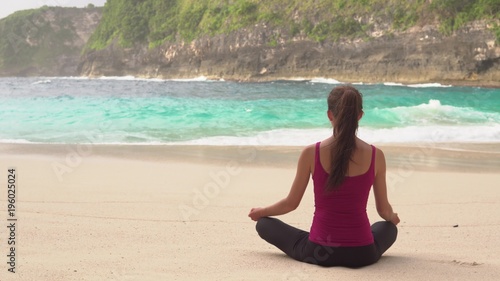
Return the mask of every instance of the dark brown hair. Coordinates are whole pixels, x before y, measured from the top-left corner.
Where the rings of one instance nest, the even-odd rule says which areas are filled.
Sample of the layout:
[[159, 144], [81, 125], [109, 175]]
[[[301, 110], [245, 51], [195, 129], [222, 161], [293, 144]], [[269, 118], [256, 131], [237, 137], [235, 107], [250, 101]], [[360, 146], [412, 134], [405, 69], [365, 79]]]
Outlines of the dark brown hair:
[[358, 126], [358, 118], [362, 112], [362, 96], [360, 92], [352, 86], [347, 85], [343, 85], [334, 88], [330, 93], [328, 97], [328, 110], [332, 112], [334, 119], [333, 143], [331, 147], [331, 166], [329, 175], [325, 189], [329, 191], [336, 190], [342, 184], [348, 171], [349, 163], [356, 148], [356, 143], [355, 139]]

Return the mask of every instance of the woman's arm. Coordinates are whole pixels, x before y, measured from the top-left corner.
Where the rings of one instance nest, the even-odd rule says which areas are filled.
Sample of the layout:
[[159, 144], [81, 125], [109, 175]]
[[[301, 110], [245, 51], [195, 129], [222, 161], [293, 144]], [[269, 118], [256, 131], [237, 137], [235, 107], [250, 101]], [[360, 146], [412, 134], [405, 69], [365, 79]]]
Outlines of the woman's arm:
[[311, 172], [312, 163], [314, 163], [314, 158], [315, 146], [313, 145], [305, 148], [302, 152], [299, 159], [295, 178], [292, 185], [288, 196], [272, 205], [264, 208], [252, 208], [248, 216], [255, 221], [262, 217], [282, 215], [294, 210], [298, 207], [304, 194], [306, 188], [308, 184]]
[[375, 163], [376, 167], [376, 171], [375, 178], [373, 186], [375, 199], [376, 203], [377, 212], [384, 220], [393, 222], [396, 226], [400, 220], [397, 213], [394, 213], [391, 205], [388, 200], [386, 180], [386, 164], [385, 157], [382, 151], [377, 148], [376, 155]]

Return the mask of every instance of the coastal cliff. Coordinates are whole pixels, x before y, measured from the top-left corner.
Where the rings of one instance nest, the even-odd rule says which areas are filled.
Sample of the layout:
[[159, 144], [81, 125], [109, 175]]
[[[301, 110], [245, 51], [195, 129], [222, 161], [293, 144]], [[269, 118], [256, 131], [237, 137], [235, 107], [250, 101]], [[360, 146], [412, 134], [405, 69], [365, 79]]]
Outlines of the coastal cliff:
[[85, 8], [74, 8], [45, 7], [38, 9], [20, 11], [0, 20], [0, 76], [73, 76], [80, 75], [78, 68], [83, 48], [100, 21], [102, 14], [102, 8], [89, 7]]
[[108, 0], [104, 8], [44, 8], [16, 13], [0, 21], [0, 31], [3, 36], [0, 42], [0, 76], [72, 76], [79, 75], [92, 77], [129, 75], [147, 78], [191, 78], [203, 76], [213, 79], [245, 81], [262, 81], [282, 79], [325, 77], [347, 82], [362, 82], [441, 83], [490, 86], [500, 87], [500, 48], [499, 7], [492, 1], [464, 1], [470, 3], [451, 10], [443, 0], [406, 2], [373, 0], [356, 2], [335, 1], [260, 1], [238, 0], [230, 1], [186, 0], [168, 1], [148, 0], [142, 1], [124, 0], [120, 1]]
[[168, 1], [148, 0], [139, 3], [132, 0], [108, 0], [104, 9], [103, 19], [87, 46], [79, 67], [81, 74], [89, 76], [105, 76], [128, 75], [156, 78], [189, 78], [204, 76], [215, 79], [254, 81], [295, 78], [327, 77], [350, 82], [447, 82], [467, 84], [497, 85], [500, 80], [500, 7], [497, 0], [466, 1], [462, 0], [402, 1], [388, 0], [366, 0], [360, 1], [326, 0], [303, 1], [289, 0], [235, 0], [229, 1], [187, 0]]
[[279, 42], [274, 46], [270, 46], [268, 38], [275, 38], [275, 34], [285, 34], [280, 30], [274, 29], [261, 25], [240, 30], [227, 35], [219, 35], [197, 39], [190, 43], [183, 42], [167, 43], [157, 48], [151, 49], [141, 45], [124, 49], [114, 43], [102, 50], [90, 52], [83, 56], [80, 69], [82, 75], [91, 76], [106, 76], [129, 75], [154, 78], [188, 78], [203, 76], [216, 79], [256, 81], [293, 78], [328, 77], [343, 81], [356, 82], [382, 82], [386, 81], [411, 83], [430, 82], [447, 82], [463, 84], [473, 84], [496, 85], [500, 80], [500, 47], [496, 44], [494, 34], [488, 30], [484, 22], [475, 22], [459, 30], [450, 36], [441, 35], [436, 26], [414, 27], [406, 31], [382, 36], [373, 36], [366, 40], [358, 39], [335, 42], [316, 42], [306, 38], [281, 36], [274, 40]]

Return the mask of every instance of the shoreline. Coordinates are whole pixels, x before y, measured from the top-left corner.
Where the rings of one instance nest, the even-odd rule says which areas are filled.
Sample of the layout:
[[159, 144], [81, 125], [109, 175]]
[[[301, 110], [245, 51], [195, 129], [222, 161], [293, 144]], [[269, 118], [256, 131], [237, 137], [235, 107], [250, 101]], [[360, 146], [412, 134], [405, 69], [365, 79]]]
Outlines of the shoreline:
[[[297, 81], [310, 81], [316, 79], [330, 79], [339, 81], [339, 84], [361, 83], [367, 85], [389, 83], [402, 83], [404, 86], [418, 84], [432, 84], [437, 83], [445, 86], [448, 85], [454, 87], [472, 87], [491, 88], [495, 89], [500, 88], [500, 81], [494, 81], [454, 80], [422, 80], [402, 79], [388, 80], [384, 79], [378, 80], [370, 79], [362, 80], [344, 79], [329, 77], [305, 76], [304, 77], [284, 76], [254, 76], [250, 77], [246, 76], [238, 77], [221, 77], [201, 75], [197, 77], [163, 77], [141, 76], [127, 75], [142, 79], [184, 79], [188, 80], [195, 79], [201, 76], [205, 77], [211, 81], [222, 81], [244, 83], [260, 83], [282, 81], [288, 81], [292, 82]], [[87, 76], [90, 78], [98, 78], [101, 76]], [[119, 77], [127, 77], [125, 76], [116, 76]], [[337, 79], [343, 80], [341, 82]]]
[[[458, 80], [454, 79], [432, 80], [424, 80], [402, 79], [388, 79], [374, 80], [376, 79], [357, 80], [346, 78], [319, 77], [298, 77], [308, 81], [319, 78], [339, 80], [340, 79], [339, 83], [343, 84], [360, 83], [367, 85], [379, 84], [388, 83], [398, 83], [405, 84], [402, 86], [421, 84], [440, 84], [444, 86], [461, 87], [472, 87], [489, 88], [496, 89], [500, 88], [500, 81], [485, 80], [487, 81], [471, 80]], [[247, 82], [261, 82], [284, 81], [296, 81], [294, 77], [269, 76], [271, 77], [256, 77], [236, 79], [225, 79], [226, 81]]]
[[[146, 161], [171, 161], [221, 164], [233, 161], [245, 166], [257, 166], [290, 168], [295, 166], [300, 153], [304, 146], [256, 146], [246, 145], [238, 146], [180, 145], [162, 144], [158, 145], [108, 144], [32, 144], [0, 143], [0, 153], [16, 157], [34, 155], [61, 158], [75, 156], [82, 158], [89, 157], [109, 157], [117, 159], [134, 159]], [[436, 144], [416, 143], [401, 143], [399, 144], [373, 144], [384, 152], [388, 169], [396, 169], [405, 166], [421, 171], [441, 171], [482, 173], [487, 172], [500, 173], [500, 143], [440, 143]]]
[[[458, 80], [454, 79], [432, 80], [395, 79], [391, 80], [384, 79], [378, 80], [371, 79], [363, 80], [356, 80], [348, 78], [341, 78], [340, 81], [332, 77], [304, 76], [297, 77], [293, 76], [254, 76], [250, 77], [246, 76], [236, 77], [222, 77], [207, 75], [200, 75], [196, 77], [187, 77], [183, 76], [175, 77], [161, 77], [128, 74], [126, 75], [112, 76], [114, 75], [100, 76], [93, 75], [87, 76], [44, 76], [40, 75], [34, 76], [0, 76], [0, 78], [65, 78], [88, 79], [100, 79], [108, 77], [115, 78], [129, 78], [156, 81], [154, 80], [171, 81], [175, 81], [180, 80], [197, 82], [210, 81], [233, 82], [238, 83], [261, 83], [282, 81], [289, 82], [300, 82], [311, 81], [317, 79], [333, 80], [338, 81], [339, 84], [355, 84], [360, 83], [363, 85], [374, 85], [388, 83], [397, 83], [404, 84], [402, 86], [426, 84], [439, 84], [443, 86], [460, 87], [483, 88], [500, 89], [500, 82], [488, 80], [484, 81], [476, 80]], [[200, 80], [200, 77], [202, 77], [207, 80]], [[325, 83], [328, 84], [337, 84], [337, 83]]]

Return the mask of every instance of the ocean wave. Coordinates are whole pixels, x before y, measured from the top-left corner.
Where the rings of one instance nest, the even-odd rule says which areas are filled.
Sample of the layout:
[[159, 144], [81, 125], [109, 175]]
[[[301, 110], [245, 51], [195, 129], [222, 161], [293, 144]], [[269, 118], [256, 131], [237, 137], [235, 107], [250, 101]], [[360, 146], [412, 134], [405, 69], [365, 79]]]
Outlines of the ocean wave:
[[103, 76], [96, 78], [102, 80], [107, 80], [126, 81], [130, 80], [131, 81], [140, 79], [133, 76]]
[[[224, 78], [218, 79], [210, 79], [204, 76], [189, 78], [174, 78], [170, 79], [156, 78], [144, 78], [129, 75], [125, 76], [103, 76], [95, 78], [84, 76], [51, 77], [45, 77], [48, 79], [71, 80], [91, 80], [95, 79], [102, 80], [129, 81], [161, 82], [168, 82], [166, 81], [179, 82], [226, 82]], [[314, 78], [293, 77], [291, 78], [284, 78], [276, 80], [278, 81], [285, 81], [306, 82], [322, 84], [344, 84], [344, 82], [331, 78], [318, 77]], [[436, 87], [445, 88], [452, 87], [452, 85], [445, 85], [438, 83], [407, 84], [392, 82], [383, 82], [383, 86], [397, 86], [415, 88], [429, 88]], [[359, 82], [349, 83], [355, 85], [371, 85], [375, 83]], [[51, 80], [41, 80], [32, 84], [38, 84], [51, 83]], [[38, 77], [41, 78], [46, 78], [44, 77]]]
[[49, 84], [53, 81], [49, 80], [42, 80], [32, 83], [32, 85], [45, 84]]
[[[302, 146], [309, 145], [327, 138], [331, 136], [332, 130], [328, 128], [318, 129], [279, 129], [260, 132], [253, 135], [243, 136], [215, 136], [183, 141], [168, 141], [162, 140], [157, 137], [153, 138], [135, 134], [116, 134], [111, 138], [95, 140], [95, 139], [83, 138], [79, 140], [65, 141], [59, 141], [52, 139], [48, 141], [31, 141], [24, 139], [0, 139], [0, 143], [20, 143], [24, 144], [37, 143], [65, 144], [69, 143], [88, 144], [119, 145], [187, 145], [232, 146]], [[395, 144], [418, 143], [500, 143], [500, 124], [493, 124], [489, 125], [467, 126], [415, 126], [388, 128], [381, 128], [359, 127], [358, 136], [369, 143], [377, 143], [382, 144], [386, 143]]]
[[385, 86], [405, 86], [405, 85], [401, 83], [390, 82], [386, 82], [382, 84]]
[[370, 120], [370, 124], [378, 124], [381, 126], [395, 125], [399, 126], [416, 125], [428, 125], [432, 124], [439, 125], [462, 125], [484, 123], [500, 122], [500, 113], [478, 111], [468, 107], [459, 107], [447, 105], [442, 105], [440, 101], [436, 99], [430, 99], [429, 102], [413, 106], [401, 106], [390, 108], [377, 108], [366, 110], [366, 120]]
[[[305, 82], [315, 83], [322, 84], [342, 84], [347, 83], [331, 78], [327, 78], [319, 77], [310, 79], [301, 77], [294, 77], [290, 78], [282, 78], [275, 81], [282, 81]], [[434, 87], [445, 88], [452, 87], [452, 85], [445, 85], [438, 83], [407, 84], [391, 82], [386, 82], [382, 85], [389, 86], [398, 86], [414, 88], [430, 88]], [[215, 80], [210, 80], [204, 76], [200, 76], [200, 77], [188, 79], [166, 79], [164, 80], [160, 79], [160, 81], [171, 81], [184, 82], [201, 81], [216, 81], [225, 82], [225, 79]], [[375, 83], [367, 83], [359, 81], [361, 82], [348, 83], [354, 85], [371, 85]], [[141, 79], [144, 80], [150, 81], [156, 79]], [[141, 80], [140, 78], [136, 78], [136, 80]]]
[[290, 78], [286, 78], [278, 79], [282, 81], [286, 81], [303, 82], [309, 82], [310, 80], [311, 79], [300, 77], [294, 77]]
[[[444, 143], [449, 142], [466, 143], [470, 142], [479, 143], [496, 143], [500, 142], [500, 125], [492, 126], [415, 126], [385, 129], [378, 129], [363, 127], [359, 128], [358, 136], [369, 143]], [[203, 138], [181, 142], [173, 142], [168, 144], [197, 145], [211, 145], [215, 146], [238, 145], [261, 146], [303, 146], [311, 144], [329, 137], [332, 133], [331, 129], [278, 129], [259, 133], [252, 136], [245, 136], [241, 137], [233, 136], [220, 136]]]
[[66, 80], [89, 80], [92, 78], [85, 76], [66, 76], [64, 77], [51, 77], [51, 79]]
[[0, 143], [11, 144], [32, 144], [37, 143], [24, 139], [0, 139]]
[[407, 87], [418, 88], [424, 88], [437, 87], [441, 87], [446, 88], [453, 87], [450, 85], [443, 85], [439, 83], [425, 83], [423, 84], [411, 84], [407, 85]]
[[332, 84], [340, 84], [344, 83], [337, 80], [330, 78], [314, 78], [310, 80], [311, 83], [315, 83]]
[[359, 136], [364, 139], [374, 143], [412, 143], [416, 142], [429, 143], [442, 143], [449, 142], [466, 143], [470, 142], [479, 143], [496, 143], [500, 142], [500, 124], [495, 125], [464, 126], [413, 126], [383, 129], [360, 128], [359, 132]]
[[203, 76], [199, 76], [199, 77], [192, 78], [180, 79], [166, 79], [166, 81], [183, 82], [200, 82], [211, 81], [213, 80], [209, 80], [207, 77]]
[[402, 87], [419, 88], [444, 88], [453, 87], [450, 85], [445, 85], [438, 83], [431, 83], [413, 84], [407, 84], [391, 82], [386, 82], [382, 84], [385, 86], [398, 86]]
[[207, 77], [203, 76], [196, 77], [192, 78], [180, 79], [172, 79], [150, 78], [143, 78], [131, 76], [103, 76], [96, 79], [105, 80], [127, 81], [135, 81], [156, 82], [164, 82], [168, 81], [177, 82], [199, 82], [216, 81], [214, 80], [209, 80]]

